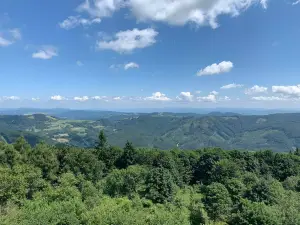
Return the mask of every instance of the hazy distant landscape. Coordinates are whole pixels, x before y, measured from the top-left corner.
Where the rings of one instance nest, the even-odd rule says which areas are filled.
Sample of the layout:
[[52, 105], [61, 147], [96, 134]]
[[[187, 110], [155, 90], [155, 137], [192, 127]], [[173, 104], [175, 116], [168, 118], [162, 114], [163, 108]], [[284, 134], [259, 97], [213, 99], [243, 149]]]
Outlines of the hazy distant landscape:
[[91, 111], [54, 109], [50, 110], [20, 109], [13, 111], [1, 111], [1, 114], [14, 114], [12, 115], [0, 115], [0, 140], [10, 143], [14, 142], [16, 138], [23, 135], [32, 146], [42, 140], [52, 144], [66, 144], [81, 147], [93, 147], [97, 139], [100, 130], [104, 130], [108, 138], [108, 141], [114, 145], [122, 147], [127, 140], [134, 142], [136, 146], [165, 149], [179, 148], [184, 150], [191, 149], [196, 149], [208, 147], [219, 147], [225, 149], [233, 149], [254, 150], [268, 149], [280, 152], [285, 152], [290, 151], [300, 146], [300, 113], [287, 113], [264, 115], [243, 115], [236, 113], [228, 113], [214, 112], [206, 114], [186, 113], [127, 113], [108, 111]]

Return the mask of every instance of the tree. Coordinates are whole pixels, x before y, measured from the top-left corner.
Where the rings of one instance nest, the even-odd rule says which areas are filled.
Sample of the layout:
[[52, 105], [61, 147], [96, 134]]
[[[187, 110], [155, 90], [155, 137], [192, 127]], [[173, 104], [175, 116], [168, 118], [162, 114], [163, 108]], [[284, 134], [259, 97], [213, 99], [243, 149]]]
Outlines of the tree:
[[116, 169], [111, 172], [105, 179], [104, 186], [104, 193], [105, 193], [113, 197], [129, 196], [130, 197], [141, 192], [144, 184], [146, 173], [146, 172], [145, 168], [138, 166], [130, 166], [126, 169], [116, 170], [118, 169]]
[[155, 168], [150, 171], [146, 179], [146, 187], [145, 194], [146, 198], [150, 199], [151, 200], [155, 203], [162, 203], [169, 202], [173, 200], [175, 190], [175, 186], [173, 178], [169, 170], [159, 167], [160, 168]]
[[282, 219], [280, 216], [280, 212], [274, 208], [266, 206], [264, 203], [252, 203], [248, 201], [244, 201], [240, 206], [239, 210], [238, 212], [231, 215], [228, 224], [231, 225], [280, 225], [285, 223], [282, 223]]
[[121, 157], [123, 154], [123, 149], [122, 149], [118, 147], [110, 146], [110, 147], [106, 149], [106, 148], [99, 151], [99, 156], [98, 154], [99, 160], [100, 160], [104, 162], [105, 166], [105, 173], [108, 173], [113, 169], [117, 167], [117, 163], [119, 162]]
[[121, 168], [126, 168], [131, 165], [134, 165], [136, 161], [136, 151], [131, 142], [127, 141], [125, 145], [123, 154], [121, 158], [120, 159], [120, 164], [119, 162]]
[[204, 190], [204, 194], [205, 196], [203, 200], [206, 210], [211, 219], [215, 221], [225, 221], [229, 215], [232, 207], [232, 201], [230, 197], [230, 195], [228, 191], [224, 185], [220, 183], [213, 183], [203, 188], [205, 189]]
[[39, 167], [42, 171], [43, 178], [49, 179], [51, 180], [56, 178], [56, 176], [55, 176], [58, 171], [59, 167], [59, 163], [57, 159], [56, 153], [56, 149], [53, 147], [43, 143], [39, 143], [30, 153], [29, 158], [30, 163], [31, 163], [37, 167]]
[[14, 147], [19, 153], [24, 154], [29, 152], [31, 148], [31, 147], [24, 137], [25, 136], [22, 136], [18, 138], [17, 139], [13, 145]]
[[250, 200], [254, 202], [262, 202], [268, 205], [279, 203], [280, 200], [283, 194], [284, 190], [280, 182], [271, 178], [267, 179], [262, 179], [249, 190], [246, 192], [245, 196]]
[[99, 150], [103, 149], [107, 147], [108, 147], [107, 139], [105, 135], [103, 130], [101, 130], [98, 137], [98, 142], [96, 144], [96, 149]]

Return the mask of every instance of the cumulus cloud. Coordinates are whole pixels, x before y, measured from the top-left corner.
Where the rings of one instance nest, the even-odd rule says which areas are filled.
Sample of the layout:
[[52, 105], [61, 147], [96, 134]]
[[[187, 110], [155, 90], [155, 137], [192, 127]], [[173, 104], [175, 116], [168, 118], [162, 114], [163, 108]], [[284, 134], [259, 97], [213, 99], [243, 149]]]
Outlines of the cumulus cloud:
[[100, 18], [96, 18], [90, 19], [83, 18], [80, 16], [69, 16], [68, 18], [63, 21], [64, 22], [59, 23], [59, 26], [64, 29], [69, 30], [75, 28], [79, 26], [84, 26], [84, 27], [99, 23], [101, 22], [101, 20]]
[[68, 100], [64, 97], [59, 95], [54, 95], [56, 96], [51, 96], [50, 99], [56, 101]]
[[20, 100], [20, 97], [16, 96], [5, 96], [4, 95], [3, 100], [10, 100], [15, 101], [16, 100]]
[[21, 39], [22, 37], [20, 30], [16, 28], [6, 31], [0, 32], [0, 47], [6, 47], [13, 44], [17, 41]]
[[75, 97], [73, 98], [75, 101], [84, 102], [89, 100], [89, 97], [87, 96], [84, 96], [80, 97]]
[[42, 46], [41, 49], [36, 52], [32, 54], [32, 58], [43, 59], [45, 60], [53, 58], [54, 56], [58, 56], [58, 52], [57, 48], [56, 48], [53, 46]]
[[254, 97], [250, 98], [253, 100], [260, 101], [280, 101], [287, 100], [286, 98], [275, 96], [259, 96], [258, 97]]
[[114, 38], [110, 40], [101, 40], [97, 42], [97, 49], [107, 50], [111, 50], [115, 51], [119, 53], [129, 53], [136, 49], [140, 49], [148, 47], [156, 43], [155, 37], [158, 35], [158, 32], [151, 28], [149, 28], [141, 30], [135, 28], [135, 29], [131, 30], [121, 31], [115, 34]]
[[79, 61], [76, 61], [76, 64], [79, 66], [83, 66], [84, 65], [81, 61], [77, 60]]
[[294, 96], [300, 97], [300, 85], [296, 85], [294, 86], [272, 86], [272, 92], [275, 93], [281, 94], [285, 95]]
[[113, 100], [117, 100], [115, 101], [121, 100], [121, 97], [117, 96], [118, 97], [114, 97]]
[[244, 86], [241, 84], [237, 84], [233, 83], [231, 84], [225, 85], [220, 88], [221, 89], [227, 89], [240, 88]]
[[152, 94], [152, 96], [144, 98], [146, 99], [144, 100], [159, 101], [170, 101], [171, 99], [169, 98], [164, 94], [160, 92], [156, 92]]
[[189, 92], [182, 92], [179, 94], [180, 95], [176, 97], [177, 100], [182, 101], [189, 101], [189, 102], [193, 101], [194, 96]]
[[124, 65], [124, 67], [125, 70], [136, 68], [139, 68], [139, 65], [138, 64], [134, 62], [131, 62]]
[[254, 86], [250, 88], [245, 90], [245, 94], [250, 95], [256, 94], [259, 93], [267, 93], [268, 89], [269, 88], [261, 86], [255, 85]]
[[213, 95], [218, 95], [219, 93], [217, 91], [213, 91], [211, 92], [209, 93]]
[[230, 101], [231, 100], [230, 97], [226, 96], [224, 98], [225, 101]]
[[221, 15], [237, 16], [242, 12], [246, 10], [251, 6], [260, 3], [263, 8], [267, 8], [267, 0], [224, 0], [222, 1], [212, 0], [141, 0], [86, 0], [78, 7], [78, 11], [82, 12], [86, 12], [92, 17], [108, 17], [121, 8], [125, 7], [129, 9], [136, 18], [140, 21], [155, 21], [167, 23], [173, 25], [184, 25], [188, 23], [192, 23], [201, 26], [209, 25], [213, 28], [217, 28], [218, 26], [217, 18]]
[[102, 100], [107, 98], [107, 96], [94, 96], [90, 98], [93, 100]]
[[298, 0], [294, 2], [291, 4], [294, 5], [300, 4], [300, 0]]
[[13, 41], [5, 39], [5, 38], [0, 36], [0, 47], [5, 47], [10, 45], [14, 43]]
[[217, 102], [217, 100], [216, 95], [210, 94], [208, 96], [204, 96], [198, 97], [197, 98], [198, 101], [211, 102]]
[[206, 67], [207, 68], [201, 69], [199, 72], [198, 70], [197, 76], [213, 75], [218, 74], [230, 72], [233, 67], [233, 63], [229, 61], [222, 61], [221, 63], [217, 64], [215, 63], [211, 65]]
[[125, 0], [85, 0], [83, 3], [78, 6], [77, 11], [82, 12], [86, 12], [91, 15], [89, 16], [101, 18], [104, 17], [108, 17], [112, 15], [112, 14], [123, 6], [124, 6]]

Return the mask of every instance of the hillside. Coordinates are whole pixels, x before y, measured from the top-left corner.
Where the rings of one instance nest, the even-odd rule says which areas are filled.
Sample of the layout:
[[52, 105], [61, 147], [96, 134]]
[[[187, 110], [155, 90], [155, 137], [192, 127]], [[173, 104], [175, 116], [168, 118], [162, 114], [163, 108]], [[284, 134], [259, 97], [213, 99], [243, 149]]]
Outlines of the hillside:
[[[123, 146], [126, 140], [133, 141], [137, 146], [144, 147], [155, 147], [163, 149], [168, 149], [176, 147], [183, 149], [194, 149], [206, 147], [220, 147], [226, 149], [245, 149], [249, 150], [270, 149], [276, 151], [289, 151], [296, 147], [300, 146], [300, 113], [263, 115], [256, 116], [232, 114], [222, 114], [216, 113], [204, 115], [196, 114], [162, 113], [140, 114], [122, 114], [113, 113], [99, 115], [99, 120], [71, 120], [42, 114], [26, 115], [4, 115], [0, 116], [0, 139], [4, 140], [10, 144], [22, 133], [32, 146], [42, 139], [51, 144], [62, 143], [69, 144], [81, 147], [88, 147], [93, 146], [97, 138], [99, 131], [103, 129], [107, 135], [109, 142], [113, 143], [118, 146]], [[80, 115], [75, 113], [76, 119]]]

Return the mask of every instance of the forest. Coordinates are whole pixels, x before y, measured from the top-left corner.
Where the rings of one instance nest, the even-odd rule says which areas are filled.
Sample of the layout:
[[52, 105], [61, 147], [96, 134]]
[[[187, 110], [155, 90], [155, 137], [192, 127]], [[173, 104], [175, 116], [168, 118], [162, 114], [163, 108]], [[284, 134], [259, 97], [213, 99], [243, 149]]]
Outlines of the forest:
[[137, 148], [129, 140], [123, 148], [113, 146], [108, 143], [105, 133], [101, 131], [97, 142], [94, 148], [81, 148], [62, 144], [52, 145], [42, 142], [33, 147], [28, 144], [23, 136], [11, 144], [0, 141], [0, 225], [12, 224], [27, 225], [74, 225], [78, 224], [89, 225], [140, 225], [144, 224], [157, 225], [198, 225], [202, 224], [223, 225], [300, 225], [300, 149], [286, 153], [277, 153], [267, 150], [254, 152], [233, 150], [227, 151], [217, 148], [206, 148], [194, 150], [182, 150], [178, 149], [162, 150], [151, 148]]

